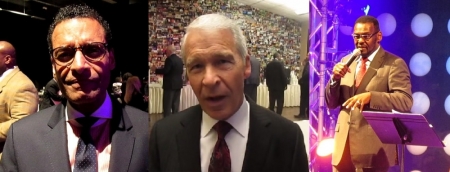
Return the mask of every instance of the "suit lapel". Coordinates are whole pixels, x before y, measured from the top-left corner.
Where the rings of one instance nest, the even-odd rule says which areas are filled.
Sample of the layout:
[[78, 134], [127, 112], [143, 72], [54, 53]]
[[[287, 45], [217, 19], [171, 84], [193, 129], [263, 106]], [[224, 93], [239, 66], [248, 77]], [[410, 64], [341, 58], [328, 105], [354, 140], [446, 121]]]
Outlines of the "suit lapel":
[[68, 153], [67, 140], [67, 136], [65, 118], [65, 103], [57, 105], [53, 114], [48, 123], [48, 127], [50, 128], [49, 132], [45, 135], [43, 139], [46, 143], [45, 143], [47, 151], [46, 152], [48, 153], [46, 158], [51, 162], [52, 171], [71, 171], [70, 168], [69, 157]]
[[[135, 137], [133, 136], [133, 132], [131, 120], [129, 119], [128, 115], [122, 105], [113, 99], [111, 99], [113, 108], [113, 117], [111, 121], [111, 128], [110, 132], [111, 142], [111, 151], [110, 164], [109, 171], [128, 171], [132, 156], [134, 144], [135, 144]], [[122, 163], [116, 163], [120, 161]]]
[[186, 113], [186, 116], [181, 120], [180, 124], [182, 128], [180, 133], [177, 134], [176, 139], [177, 144], [178, 148], [178, 156], [180, 164], [180, 169], [191, 171], [201, 171], [200, 152], [200, 135], [201, 131], [202, 109], [198, 104], [194, 109], [192, 109], [193, 113]]
[[0, 81], [0, 93], [1, 93], [4, 87], [14, 75], [20, 71], [18, 67], [14, 68], [16, 69], [13, 69], [11, 73], [9, 74], [4, 78]]
[[245, 155], [242, 171], [262, 171], [267, 158], [267, 154], [270, 147], [271, 141], [271, 137], [269, 129], [270, 129], [270, 119], [265, 115], [269, 115], [261, 109], [263, 108], [258, 106], [252, 101], [247, 98], [250, 106], [250, 126]]
[[377, 72], [377, 71], [380, 67], [383, 61], [385, 53], [385, 52], [380, 46], [380, 48], [375, 56], [362, 80], [359, 87], [357, 89], [355, 94], [359, 94], [365, 92], [365, 89], [370, 81]]

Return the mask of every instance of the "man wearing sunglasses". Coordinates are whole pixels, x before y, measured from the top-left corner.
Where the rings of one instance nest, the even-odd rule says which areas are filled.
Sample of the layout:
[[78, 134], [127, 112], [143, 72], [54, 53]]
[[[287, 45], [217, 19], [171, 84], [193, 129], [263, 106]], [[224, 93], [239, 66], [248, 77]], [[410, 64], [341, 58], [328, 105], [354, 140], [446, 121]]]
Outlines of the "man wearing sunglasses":
[[376, 171], [384, 172], [388, 171], [390, 166], [396, 165], [397, 161], [397, 150], [396, 145], [382, 143], [361, 113], [363, 110], [372, 111], [381, 111], [390, 112], [393, 110], [401, 112], [409, 112], [413, 104], [409, 70], [404, 60], [397, 56], [384, 50], [380, 45], [382, 36], [377, 19], [371, 16], [361, 16], [355, 23], [353, 36], [355, 47], [360, 50], [361, 56], [348, 66], [345, 65], [350, 56], [344, 57], [341, 62], [334, 66], [332, 77], [326, 88], [326, 101], [329, 109], [341, 108], [335, 130], [335, 148], [332, 161], [333, 171], [345, 172], [354, 171], [360, 172], [364, 171]]
[[114, 52], [112, 48], [112, 40], [111, 33], [108, 23], [93, 9], [85, 5], [71, 5], [60, 9], [49, 29], [48, 40], [52, 65], [55, 70], [56, 79], [63, 94], [67, 100], [58, 105], [43, 110], [19, 121], [12, 125], [5, 146], [5, 153], [0, 164], [5, 171], [20, 171], [25, 172], [46, 171], [147, 171], [149, 159], [149, 133], [148, 114], [142, 111], [121, 104], [107, 93], [107, 89], [110, 82], [110, 73], [115, 67]]
[[20, 119], [37, 111], [39, 98], [38, 97], [37, 90], [31, 80], [23, 73], [21, 71], [16, 64], [16, 53], [13, 45], [5, 41], [0, 41], [0, 111], [0, 157], [7, 137], [7, 133], [10, 125]]

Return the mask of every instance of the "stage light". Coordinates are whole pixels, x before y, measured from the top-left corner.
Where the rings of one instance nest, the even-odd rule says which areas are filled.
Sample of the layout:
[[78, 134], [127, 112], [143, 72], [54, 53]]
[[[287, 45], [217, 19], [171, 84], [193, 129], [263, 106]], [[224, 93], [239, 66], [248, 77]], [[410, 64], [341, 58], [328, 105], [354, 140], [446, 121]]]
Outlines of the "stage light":
[[[447, 114], [450, 115], [450, 95], [448, 95], [445, 100], [444, 103], [444, 107]], [[449, 62], [448, 60], [447, 62]]]
[[383, 35], [383, 37], [392, 35], [394, 32], [396, 28], [397, 24], [395, 17], [392, 14], [388, 13], [384, 13], [380, 15], [377, 18], [379, 22], [379, 26], [381, 31], [382, 31]]
[[427, 146], [411, 145], [406, 145], [406, 148], [411, 154], [416, 155], [420, 155], [424, 153], [427, 149], [428, 148]]
[[324, 140], [320, 141], [318, 146], [316, 152], [319, 157], [325, 157], [329, 155], [331, 155], [334, 150], [334, 139], [332, 138], [328, 138], [326, 139], [322, 139]]
[[443, 140], [443, 143], [447, 146], [443, 148], [445, 153], [450, 156], [450, 133], [448, 134], [447, 134]]
[[433, 21], [431, 17], [428, 14], [422, 13], [418, 14], [413, 18], [413, 19], [411, 23], [411, 28], [414, 34], [418, 37], [423, 37], [428, 36], [431, 32], [433, 28]]
[[430, 57], [426, 54], [422, 52], [418, 52], [412, 56], [410, 60], [409, 65], [411, 71], [414, 75], [419, 77], [424, 76], [430, 72], [432, 64]]
[[426, 114], [430, 107], [430, 100], [426, 93], [422, 92], [418, 91], [420, 92], [414, 92], [412, 96], [413, 98], [413, 105], [411, 109], [411, 112], [414, 113], [422, 114]]

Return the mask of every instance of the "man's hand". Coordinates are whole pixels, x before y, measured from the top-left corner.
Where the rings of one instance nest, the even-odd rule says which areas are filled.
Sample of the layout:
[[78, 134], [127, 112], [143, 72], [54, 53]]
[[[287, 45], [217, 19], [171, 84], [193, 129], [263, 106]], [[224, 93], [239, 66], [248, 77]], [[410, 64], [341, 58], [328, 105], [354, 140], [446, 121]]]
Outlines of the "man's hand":
[[366, 93], [359, 94], [354, 96], [350, 98], [345, 102], [343, 104], [344, 107], [348, 109], [354, 110], [354, 109], [359, 107], [361, 113], [363, 111], [364, 105], [368, 104], [370, 101], [371, 97], [371, 93], [369, 92], [364, 92]]
[[346, 63], [341, 62], [339, 63], [337, 63], [333, 68], [333, 76], [332, 76], [335, 81], [340, 79], [347, 73], [351, 73], [350, 69], [344, 64]]

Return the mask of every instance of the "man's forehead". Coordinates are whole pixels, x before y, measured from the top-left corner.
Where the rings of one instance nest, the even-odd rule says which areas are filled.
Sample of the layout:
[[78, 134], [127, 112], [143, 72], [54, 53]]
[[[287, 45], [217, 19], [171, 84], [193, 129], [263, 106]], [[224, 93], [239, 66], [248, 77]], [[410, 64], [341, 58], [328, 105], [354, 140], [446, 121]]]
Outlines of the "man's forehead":
[[367, 31], [375, 29], [374, 28], [374, 24], [369, 22], [365, 22], [367, 23], [356, 23], [354, 27], [354, 31], [363, 31], [367, 30]]
[[93, 41], [89, 39], [100, 38], [104, 39], [105, 37], [105, 30], [101, 24], [96, 20], [91, 18], [70, 18], [72, 19], [68, 19], [64, 20], [56, 25], [52, 35], [52, 41], [55, 43], [54, 41], [64, 41], [62, 40], [70, 41], [75, 39], [79, 39], [89, 41]]
[[101, 23], [96, 19], [91, 17], [74, 17], [72, 18], [67, 18], [62, 20], [56, 24], [55, 23], [55, 28], [59, 26], [64, 24], [65, 25], [77, 26], [82, 25], [87, 25], [88, 27], [92, 27], [93, 25], [100, 26], [103, 30], [103, 27]]

